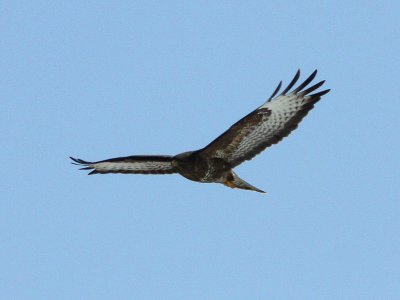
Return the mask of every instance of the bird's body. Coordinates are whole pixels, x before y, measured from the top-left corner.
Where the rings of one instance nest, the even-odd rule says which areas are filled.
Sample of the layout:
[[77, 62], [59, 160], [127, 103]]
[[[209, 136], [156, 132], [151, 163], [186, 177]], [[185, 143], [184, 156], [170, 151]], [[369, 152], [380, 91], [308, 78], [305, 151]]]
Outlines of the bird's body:
[[190, 180], [209, 183], [223, 180], [227, 171], [231, 169], [230, 165], [222, 159], [213, 157], [207, 157], [202, 155], [201, 151], [190, 151], [174, 156], [172, 160], [172, 166], [174, 166], [178, 173]]
[[75, 164], [82, 165], [84, 170], [92, 170], [89, 174], [121, 173], [142, 174], [168, 174], [177, 173], [193, 181], [208, 183], [222, 183], [229, 187], [263, 192], [238, 177], [232, 169], [244, 161], [249, 160], [269, 146], [278, 142], [296, 128], [302, 119], [320, 98], [330, 90], [326, 90], [310, 95], [309, 94], [321, 86], [324, 81], [318, 83], [305, 90], [303, 90], [315, 77], [317, 70], [294, 90], [288, 93], [297, 81], [300, 74], [299, 70], [289, 85], [279, 96], [275, 97], [281, 86], [281, 82], [270, 98], [261, 106], [234, 124], [225, 132], [205, 147], [199, 150], [186, 152], [173, 156], [132, 156], [115, 158], [96, 162], [89, 162], [71, 157]]

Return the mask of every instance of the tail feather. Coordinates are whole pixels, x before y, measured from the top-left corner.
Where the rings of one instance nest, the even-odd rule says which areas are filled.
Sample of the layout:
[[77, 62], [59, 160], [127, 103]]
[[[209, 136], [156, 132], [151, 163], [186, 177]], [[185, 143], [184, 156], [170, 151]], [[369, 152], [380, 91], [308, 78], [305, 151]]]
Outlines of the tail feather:
[[246, 190], [250, 190], [262, 193], [266, 193], [266, 192], [255, 187], [248, 183], [242, 179], [235, 173], [232, 171], [230, 175], [232, 176], [228, 176], [228, 179], [224, 184], [229, 187], [233, 188], [237, 188]]

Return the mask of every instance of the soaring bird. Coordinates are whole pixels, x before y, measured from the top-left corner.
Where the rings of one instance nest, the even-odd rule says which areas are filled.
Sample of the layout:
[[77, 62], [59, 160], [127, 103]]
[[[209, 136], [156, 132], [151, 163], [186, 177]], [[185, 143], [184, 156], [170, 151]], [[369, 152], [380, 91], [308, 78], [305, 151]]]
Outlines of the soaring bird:
[[236, 188], [265, 193], [242, 179], [232, 169], [247, 160], [251, 159], [268, 147], [279, 142], [297, 128], [300, 122], [320, 99], [324, 95], [330, 91], [329, 89], [310, 94], [323, 85], [325, 81], [321, 81], [307, 88], [317, 74], [317, 69], [302, 83], [292, 90], [300, 76], [300, 70], [298, 70], [291, 82], [281, 93], [277, 95], [282, 85], [281, 81], [268, 100], [259, 107], [238, 121], [213, 141], [202, 149], [186, 152], [173, 156], [147, 155], [138, 155], [114, 158], [93, 162], [85, 161], [81, 159], [70, 157], [74, 164], [82, 166], [81, 170], [91, 170], [90, 174], [122, 173], [127, 174], [169, 174], [178, 173], [190, 180], [205, 183], [221, 183], [231, 188]]

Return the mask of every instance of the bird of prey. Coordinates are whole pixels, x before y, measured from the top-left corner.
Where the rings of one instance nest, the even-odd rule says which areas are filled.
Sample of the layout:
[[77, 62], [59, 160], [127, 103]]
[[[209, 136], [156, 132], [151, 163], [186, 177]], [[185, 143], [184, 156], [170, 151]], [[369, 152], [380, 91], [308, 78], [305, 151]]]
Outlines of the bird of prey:
[[317, 69], [302, 83], [292, 90], [300, 76], [300, 70], [298, 70], [291, 82], [281, 93], [277, 95], [282, 85], [282, 80], [269, 99], [259, 107], [241, 119], [204, 148], [198, 150], [185, 152], [174, 156], [158, 155], [139, 155], [114, 158], [94, 162], [90, 162], [70, 157], [74, 164], [82, 166], [81, 170], [91, 170], [90, 174], [122, 173], [127, 174], [169, 174], [178, 173], [190, 180], [205, 183], [220, 183], [232, 188], [236, 188], [264, 193], [264, 192], [241, 179], [232, 169], [245, 161], [250, 160], [266, 148], [277, 143], [290, 134], [320, 99], [324, 95], [330, 91], [329, 89], [310, 94], [323, 85], [325, 81], [321, 81], [307, 88], [317, 73]]

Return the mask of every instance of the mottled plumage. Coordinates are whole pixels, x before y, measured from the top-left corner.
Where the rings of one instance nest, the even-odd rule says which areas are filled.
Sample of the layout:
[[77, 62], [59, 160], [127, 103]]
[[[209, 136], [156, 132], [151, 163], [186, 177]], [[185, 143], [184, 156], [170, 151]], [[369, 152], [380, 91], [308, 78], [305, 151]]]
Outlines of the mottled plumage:
[[299, 79], [301, 71], [298, 71], [293, 79], [281, 94], [277, 95], [281, 87], [281, 81], [267, 102], [237, 122], [203, 149], [182, 153], [175, 156], [131, 156], [115, 158], [96, 162], [89, 162], [71, 157], [75, 164], [83, 166], [82, 170], [92, 170], [89, 174], [123, 173], [140, 174], [167, 174], [178, 173], [187, 178], [194, 181], [212, 183], [210, 182], [222, 183], [232, 188], [237, 188], [263, 192], [238, 177], [232, 169], [243, 162], [251, 159], [266, 148], [277, 143], [290, 134], [324, 94], [328, 93], [329, 89], [309, 95], [323, 85], [324, 81], [319, 82], [312, 86], [305, 89], [317, 75], [316, 69], [306, 80], [295, 89], [290, 91]]

